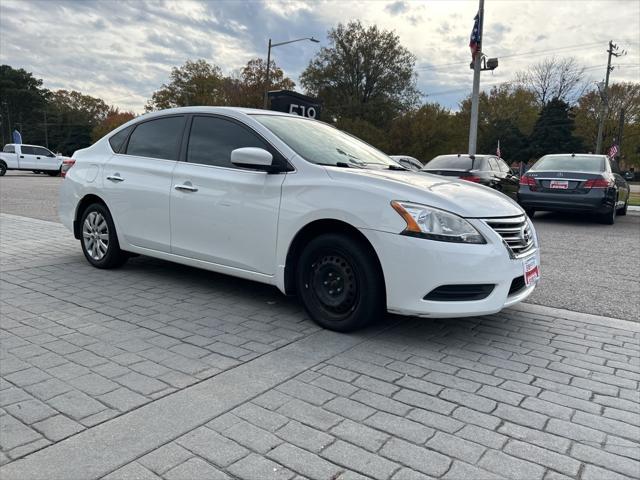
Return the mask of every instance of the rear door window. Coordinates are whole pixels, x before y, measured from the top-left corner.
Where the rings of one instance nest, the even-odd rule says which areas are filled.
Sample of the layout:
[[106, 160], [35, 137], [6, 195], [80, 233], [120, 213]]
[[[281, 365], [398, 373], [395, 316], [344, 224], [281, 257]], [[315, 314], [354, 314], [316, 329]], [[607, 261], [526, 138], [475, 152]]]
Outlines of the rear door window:
[[49, 157], [50, 156], [54, 156], [48, 149], [41, 147], [33, 147], [36, 155]]
[[179, 147], [185, 121], [183, 116], [174, 116], [155, 119], [138, 124], [130, 137], [126, 150], [126, 154], [129, 155], [170, 160], [177, 160], [179, 155]]
[[3, 147], [3, 152], [8, 153], [15, 153], [15, 146], [11, 145], [5, 145], [4, 149]]
[[35, 155], [35, 151], [33, 147], [29, 146], [23, 146], [25, 145], [21, 146], [21, 153], [27, 155]]
[[115, 153], [123, 153], [124, 148], [126, 140], [134, 126], [132, 125], [118, 132], [110, 137], [109, 140], [111, 147]]

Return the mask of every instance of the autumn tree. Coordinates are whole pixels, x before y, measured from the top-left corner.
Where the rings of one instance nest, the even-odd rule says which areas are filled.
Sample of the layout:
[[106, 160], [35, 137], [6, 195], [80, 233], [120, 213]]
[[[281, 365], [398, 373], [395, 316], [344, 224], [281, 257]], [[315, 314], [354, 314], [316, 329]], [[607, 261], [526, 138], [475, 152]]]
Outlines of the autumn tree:
[[301, 83], [307, 93], [322, 99], [325, 119], [337, 118], [360, 119], [368, 122], [378, 128], [385, 128], [396, 115], [417, 105], [419, 98], [419, 93], [416, 86], [415, 57], [412, 53], [400, 44], [399, 38], [394, 32], [381, 30], [376, 26], [365, 27], [357, 20], [346, 25], [340, 24], [328, 32], [329, 45], [320, 49], [300, 77]]
[[553, 99], [559, 99], [571, 105], [583, 94], [588, 84], [584, 74], [585, 68], [579, 64], [575, 58], [571, 57], [564, 58], [550, 57], [537, 62], [527, 69], [516, 74], [516, 80], [519, 84], [533, 92], [540, 108]]
[[[640, 139], [639, 135], [634, 135], [640, 122], [640, 84], [629, 82], [621, 82], [610, 85], [608, 91], [608, 107], [604, 123], [603, 140], [604, 149], [608, 149], [618, 137], [619, 118], [620, 112], [624, 108], [625, 120], [623, 127], [622, 155], [628, 163], [640, 165], [639, 155]], [[580, 137], [589, 150], [594, 150], [596, 145], [598, 126], [601, 110], [601, 96], [595, 88], [583, 95], [578, 101], [575, 111], [576, 135]]]
[[134, 113], [129, 111], [121, 111], [116, 107], [111, 106], [103, 120], [92, 129], [91, 135], [92, 143], [98, 140], [121, 125], [136, 117]]
[[187, 60], [184, 65], [172, 69], [169, 82], [153, 93], [152, 97], [144, 108], [148, 111], [195, 105], [226, 105], [225, 84], [225, 79], [220, 68], [201, 59], [194, 61]]
[[[258, 108], [262, 108], [266, 81], [266, 61], [260, 58], [255, 58], [250, 60], [240, 71], [238, 78], [228, 77], [226, 85], [227, 97], [229, 105], [244, 107]], [[278, 90], [285, 89], [290, 90], [294, 88], [295, 84], [290, 78], [286, 77], [282, 69], [276, 65], [275, 61], [271, 60], [270, 65], [270, 85], [267, 90]]]
[[546, 154], [557, 153], [562, 153], [579, 152], [583, 151], [582, 141], [574, 135], [575, 124], [574, 115], [568, 103], [560, 99], [554, 98], [543, 107], [539, 115], [529, 140], [532, 158], [538, 158]]

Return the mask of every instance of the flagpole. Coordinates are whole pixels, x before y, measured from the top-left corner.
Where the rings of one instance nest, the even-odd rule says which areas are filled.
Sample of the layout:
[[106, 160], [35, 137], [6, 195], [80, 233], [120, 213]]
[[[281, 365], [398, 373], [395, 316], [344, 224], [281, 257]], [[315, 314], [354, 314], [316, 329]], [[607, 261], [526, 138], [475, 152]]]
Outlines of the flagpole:
[[474, 70], [472, 96], [471, 114], [469, 136], [468, 154], [475, 155], [476, 151], [478, 122], [479, 106], [479, 93], [482, 51], [482, 38], [483, 30], [484, 8], [484, 0], [479, 0], [479, 9], [478, 13], [479, 17], [479, 21], [478, 25], [480, 42], [479, 49], [476, 53], [474, 59]]

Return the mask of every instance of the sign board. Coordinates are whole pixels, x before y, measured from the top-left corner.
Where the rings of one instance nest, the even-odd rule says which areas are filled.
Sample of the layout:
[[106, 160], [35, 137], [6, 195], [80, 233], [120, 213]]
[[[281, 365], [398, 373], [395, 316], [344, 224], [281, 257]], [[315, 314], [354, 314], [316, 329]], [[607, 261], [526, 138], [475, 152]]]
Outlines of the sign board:
[[281, 90], [277, 91], [271, 91], [267, 93], [270, 101], [270, 109], [276, 111], [288, 113], [311, 118], [319, 118], [321, 111], [321, 103], [318, 99], [311, 97], [289, 90]]

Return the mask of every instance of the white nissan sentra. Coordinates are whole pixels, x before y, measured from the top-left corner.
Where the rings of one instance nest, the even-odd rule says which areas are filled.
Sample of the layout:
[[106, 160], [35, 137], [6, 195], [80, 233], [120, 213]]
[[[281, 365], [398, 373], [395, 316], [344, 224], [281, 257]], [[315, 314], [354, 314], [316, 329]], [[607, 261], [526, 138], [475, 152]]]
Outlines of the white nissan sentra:
[[75, 162], [63, 181], [60, 194], [60, 218], [79, 240], [86, 259], [98, 269], [121, 266], [133, 252], [274, 285], [286, 294], [297, 294], [311, 318], [327, 329], [352, 331], [388, 312], [425, 317], [460, 317], [495, 313], [530, 296], [539, 277], [539, 252], [535, 229], [523, 210], [506, 196], [483, 186], [407, 170], [383, 153], [352, 136], [319, 121], [269, 111], [220, 107], [185, 107], [146, 114], [127, 123], [88, 148], [75, 152]]

